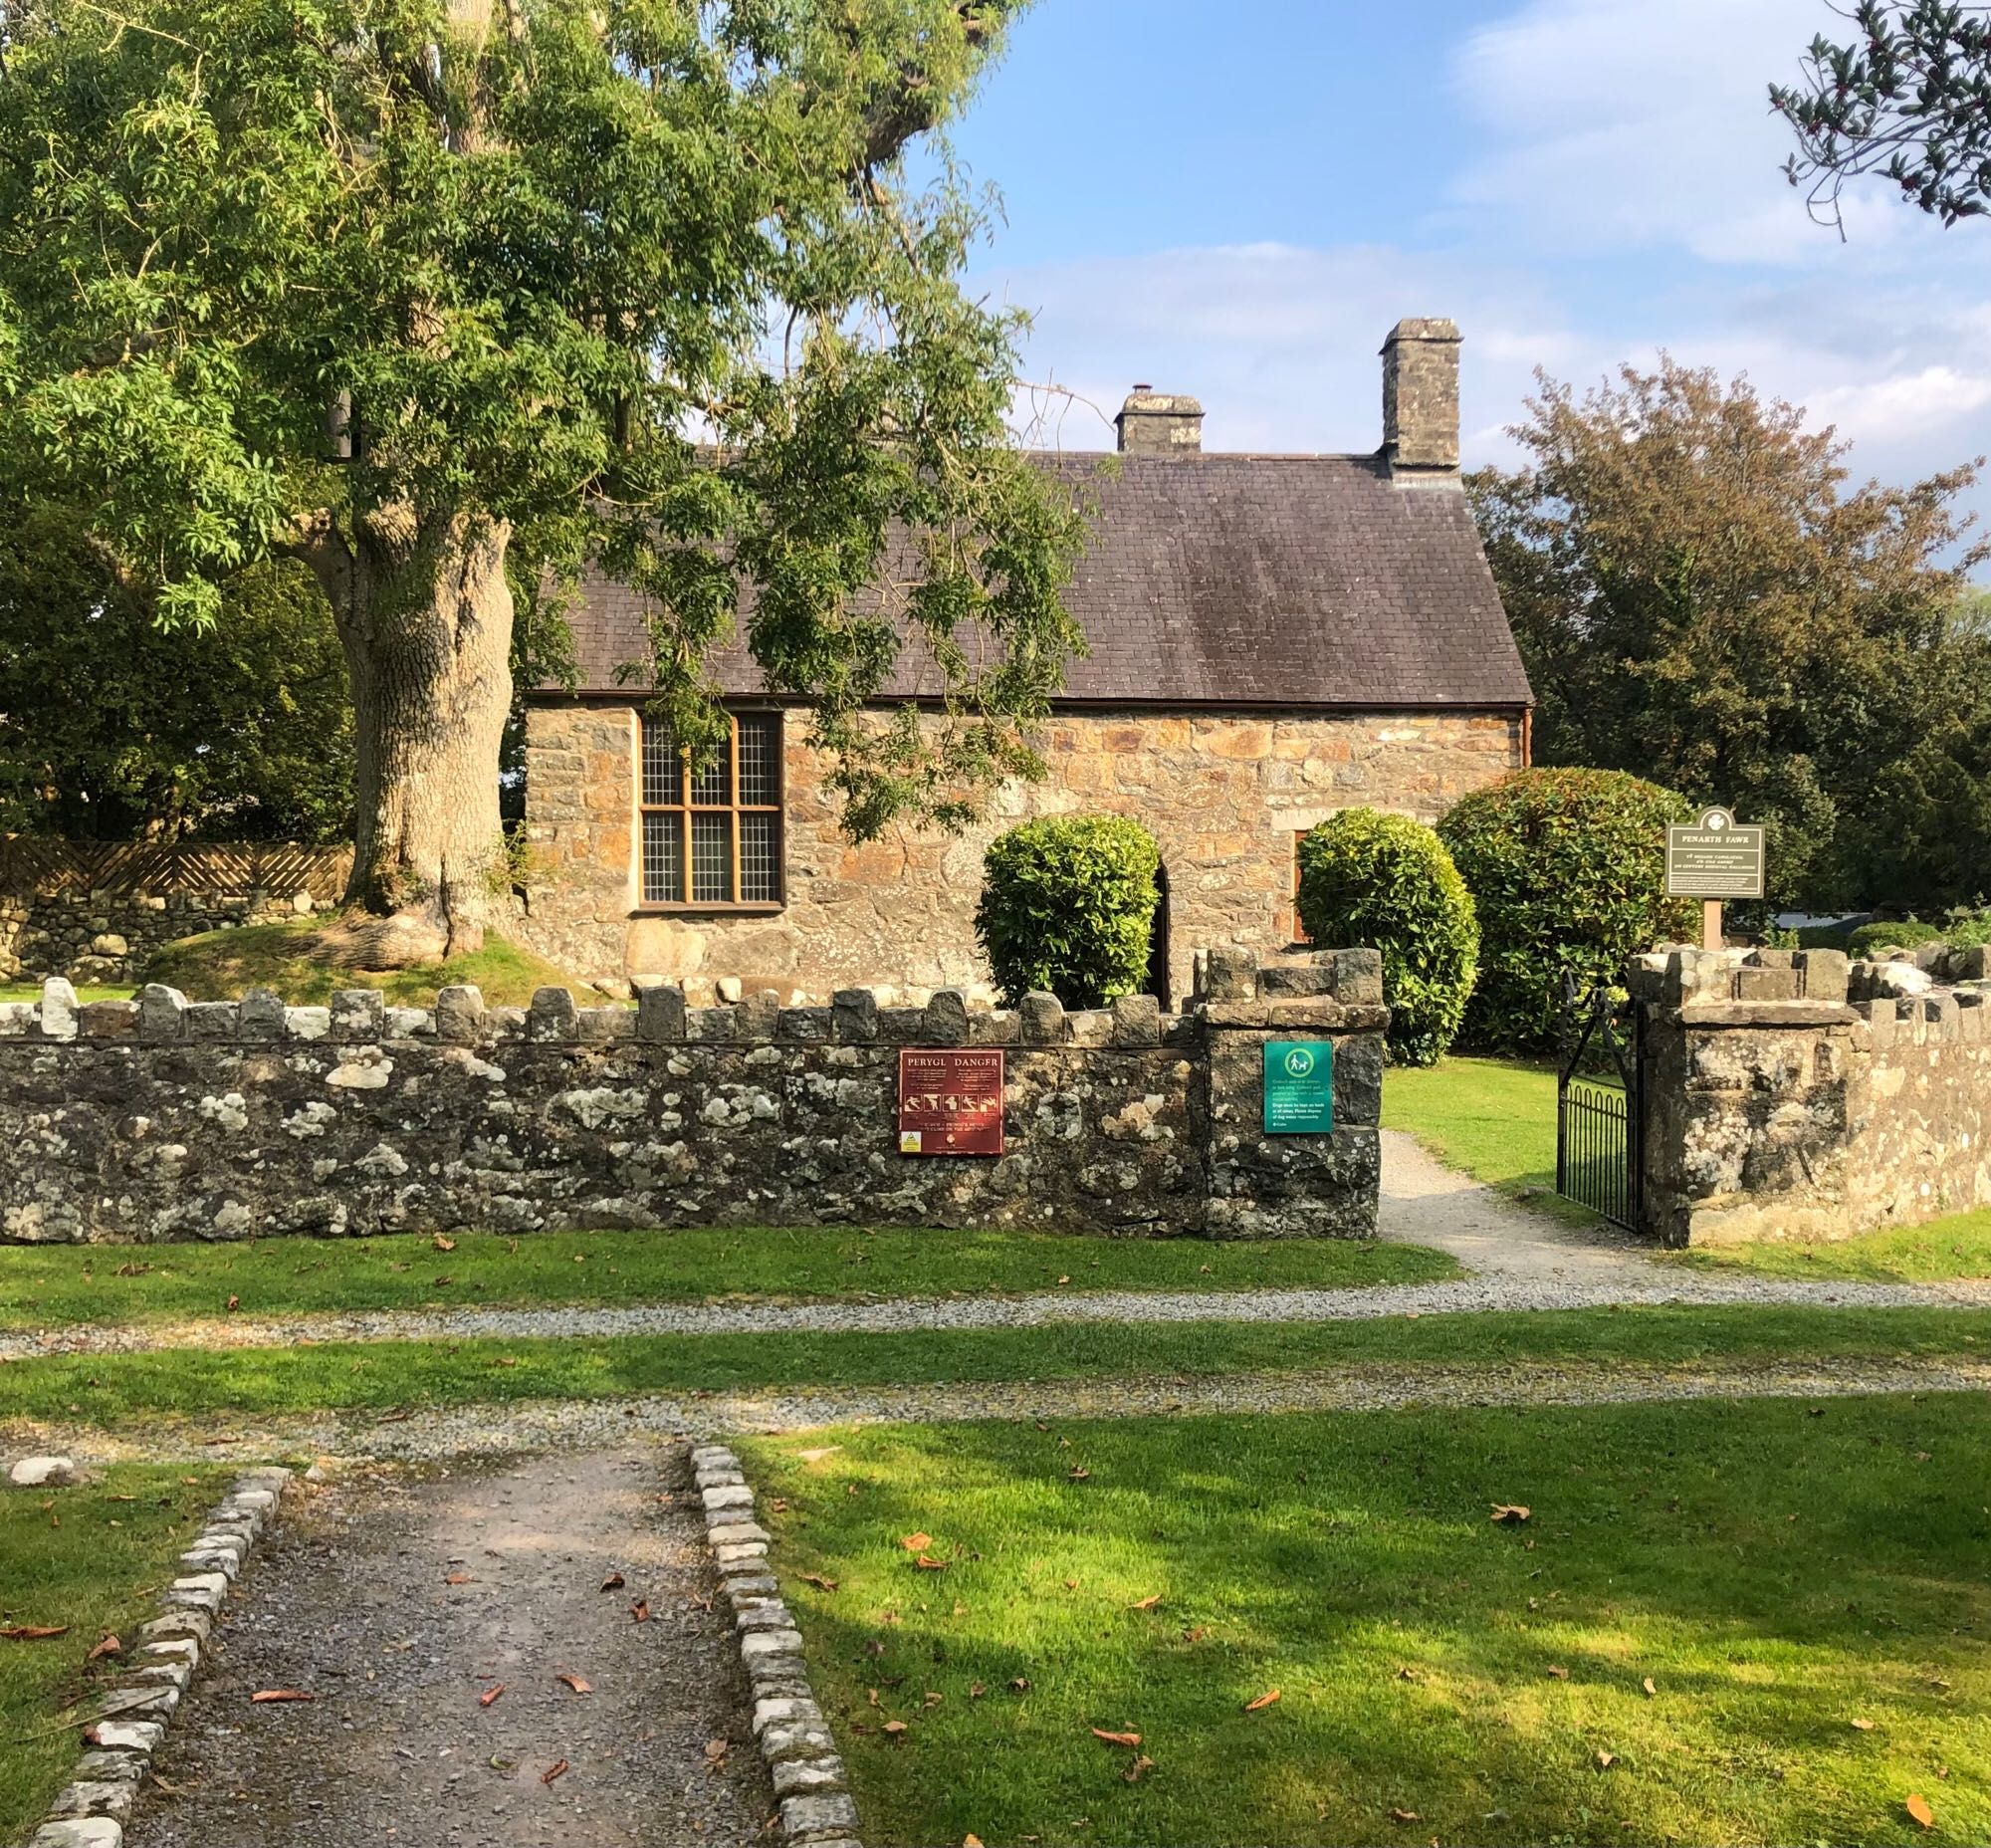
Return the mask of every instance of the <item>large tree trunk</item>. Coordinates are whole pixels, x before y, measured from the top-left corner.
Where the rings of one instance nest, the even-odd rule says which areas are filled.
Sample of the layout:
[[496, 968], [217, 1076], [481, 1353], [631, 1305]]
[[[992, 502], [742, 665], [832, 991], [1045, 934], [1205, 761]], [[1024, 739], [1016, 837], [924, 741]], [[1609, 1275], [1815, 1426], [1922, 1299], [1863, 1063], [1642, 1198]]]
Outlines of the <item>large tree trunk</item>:
[[504, 880], [499, 789], [500, 745], [511, 701], [510, 653], [514, 608], [504, 569], [509, 527], [469, 515], [425, 524], [391, 513], [374, 516], [325, 578], [349, 670], [356, 734], [356, 850], [343, 921], [332, 942], [341, 959], [368, 968], [403, 967], [476, 950]]

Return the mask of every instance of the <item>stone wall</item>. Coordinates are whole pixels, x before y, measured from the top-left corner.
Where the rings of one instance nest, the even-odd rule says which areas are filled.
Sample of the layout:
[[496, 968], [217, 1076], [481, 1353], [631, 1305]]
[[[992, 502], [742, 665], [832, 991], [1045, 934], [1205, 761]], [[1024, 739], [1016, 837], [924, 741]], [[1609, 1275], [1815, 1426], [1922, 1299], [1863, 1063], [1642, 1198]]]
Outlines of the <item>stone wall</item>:
[[993, 994], [972, 930], [986, 846], [996, 832], [1038, 813], [1114, 812], [1139, 818], [1160, 840], [1169, 884], [1170, 1000], [1190, 993], [1194, 945], [1228, 941], [1267, 951], [1293, 942], [1292, 867], [1294, 837], [1341, 808], [1369, 805], [1434, 820], [1461, 796], [1495, 781], [1522, 761], [1518, 713], [1208, 715], [1063, 712], [1046, 725], [1041, 742], [1051, 778], [999, 791], [985, 824], [958, 836], [913, 832], [858, 846], [846, 840], [803, 715], [790, 712], [784, 730], [786, 906], [776, 914], [644, 913], [637, 904], [636, 712], [629, 706], [577, 703], [533, 706], [528, 715], [528, 942], [589, 982], [653, 977], [708, 994], [715, 980], [737, 978], [749, 992], [771, 985], [792, 1001], [820, 1000], [838, 986], [898, 982], [909, 996], [955, 986], [980, 999]]
[[[1385, 1007], [1379, 958], [1354, 949], [1261, 969], [1248, 953], [1216, 950], [1200, 961], [1193, 1007], [1165, 1017], [1151, 996], [1125, 998], [1109, 1010], [1067, 1014], [1046, 994], [1010, 1011], [973, 1007], [951, 990], [916, 1008], [881, 1005], [872, 990], [842, 990], [827, 1006], [785, 1007], [772, 990], [723, 1007], [690, 1007], [677, 986], [645, 987], [635, 1006], [577, 1009], [566, 989], [541, 989], [530, 1010], [486, 1009], [475, 989], [444, 989], [433, 1011], [385, 1008], [377, 991], [342, 992], [330, 1007], [292, 1007], [259, 990], [236, 1002], [187, 1005], [172, 989], [148, 987], [137, 1002], [78, 1005], [67, 982], [48, 983], [40, 1004], [0, 1007], [0, 1238], [13, 1242], [137, 1242], [418, 1230], [846, 1223], [1014, 1226], [1120, 1235], [1374, 1236]], [[1006, 1153], [995, 1158], [906, 1157], [897, 1150], [897, 1061], [901, 1045], [1004, 1046]], [[1270, 1037], [1334, 1043], [1337, 1123], [1331, 1134], [1263, 1135], [1259, 1047]]]
[[1851, 965], [1837, 952], [1672, 951], [1640, 959], [1629, 981], [1641, 1009], [1644, 1218], [1652, 1236], [1675, 1246], [1785, 1239], [1837, 1239], [1991, 1203], [1991, 991], [1982, 950], [1956, 957], [1933, 945], [1922, 957]]
[[117, 893], [64, 890], [55, 892], [0, 894], [0, 981], [40, 980], [55, 975], [86, 984], [121, 984], [133, 981], [152, 952], [167, 943], [198, 933], [245, 924], [277, 922], [318, 909], [310, 893], [226, 892]]

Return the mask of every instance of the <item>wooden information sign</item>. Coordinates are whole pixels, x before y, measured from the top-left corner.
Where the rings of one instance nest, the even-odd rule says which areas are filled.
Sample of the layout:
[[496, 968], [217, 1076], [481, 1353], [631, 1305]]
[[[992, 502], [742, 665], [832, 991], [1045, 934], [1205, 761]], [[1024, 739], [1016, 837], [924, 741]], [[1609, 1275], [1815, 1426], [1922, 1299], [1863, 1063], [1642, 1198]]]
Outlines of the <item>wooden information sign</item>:
[[1763, 896], [1765, 876], [1764, 828], [1738, 825], [1728, 810], [1711, 807], [1692, 824], [1668, 826], [1666, 849], [1667, 895], [1719, 899], [1758, 899]]
[[899, 1052], [898, 1151], [903, 1155], [948, 1156], [995, 1156], [1003, 1153], [1004, 1054], [1002, 1050], [903, 1048]]
[[1332, 1041], [1269, 1040], [1263, 1046], [1262, 1128], [1266, 1134], [1315, 1134], [1332, 1132]]

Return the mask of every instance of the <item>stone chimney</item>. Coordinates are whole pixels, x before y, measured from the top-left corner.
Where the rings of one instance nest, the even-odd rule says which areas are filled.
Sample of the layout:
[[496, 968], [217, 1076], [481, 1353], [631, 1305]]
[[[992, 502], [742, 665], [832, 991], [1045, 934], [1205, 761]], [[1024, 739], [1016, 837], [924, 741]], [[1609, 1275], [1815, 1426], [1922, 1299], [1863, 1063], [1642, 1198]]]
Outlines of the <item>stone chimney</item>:
[[1408, 318], [1399, 322], [1383, 346], [1383, 456], [1394, 476], [1448, 476], [1457, 474], [1459, 457], [1458, 351], [1461, 336], [1453, 320], [1437, 318]]
[[1136, 384], [1115, 420], [1120, 453], [1149, 456], [1200, 454], [1203, 411], [1200, 401], [1190, 396], [1156, 393], [1146, 384]]

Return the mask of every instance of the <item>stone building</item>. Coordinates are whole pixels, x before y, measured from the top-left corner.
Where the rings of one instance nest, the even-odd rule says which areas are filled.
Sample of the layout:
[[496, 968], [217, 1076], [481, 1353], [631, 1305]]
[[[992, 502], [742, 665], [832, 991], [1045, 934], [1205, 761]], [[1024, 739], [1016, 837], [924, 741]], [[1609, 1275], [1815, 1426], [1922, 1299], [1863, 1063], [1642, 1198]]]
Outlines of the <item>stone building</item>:
[[1118, 417], [1120, 470], [1101, 476], [1098, 456], [1045, 454], [1042, 467], [1085, 482], [1098, 516], [1066, 600], [1090, 641], [1042, 733], [1048, 780], [998, 792], [982, 826], [959, 836], [908, 831], [862, 845], [846, 841], [802, 713], [769, 696], [745, 650], [731, 649], [713, 663], [734, 714], [734, 749], [688, 790], [666, 741], [645, 725], [640, 684], [625, 671], [648, 653], [641, 604], [629, 591], [597, 580], [574, 613], [578, 691], [541, 691], [528, 710], [528, 937], [578, 974], [612, 982], [646, 974], [698, 987], [726, 977], [799, 1001], [870, 982], [988, 992], [972, 924], [987, 839], [1018, 818], [1044, 813], [1113, 812], [1141, 819], [1161, 841], [1165, 886], [1152, 987], [1168, 1006], [1189, 992], [1192, 946], [1229, 942], [1264, 951], [1292, 944], [1295, 845], [1300, 834], [1340, 808], [1367, 805], [1433, 819], [1459, 796], [1527, 763], [1531, 695], [1458, 477], [1458, 330], [1449, 320], [1401, 321], [1383, 347], [1384, 444], [1362, 455], [1219, 454], [1203, 451], [1199, 402], [1137, 388]]

